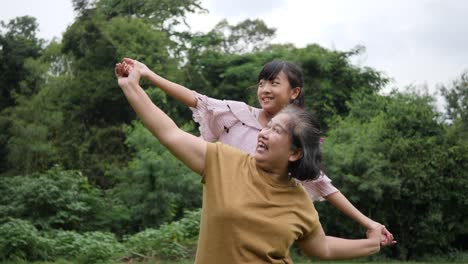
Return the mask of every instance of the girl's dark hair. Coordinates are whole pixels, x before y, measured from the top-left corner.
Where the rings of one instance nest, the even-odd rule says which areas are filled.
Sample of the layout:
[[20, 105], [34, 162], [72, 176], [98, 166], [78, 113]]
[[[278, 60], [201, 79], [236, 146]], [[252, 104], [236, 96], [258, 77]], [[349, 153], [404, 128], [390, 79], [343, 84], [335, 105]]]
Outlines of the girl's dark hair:
[[302, 70], [299, 66], [285, 61], [279, 60], [274, 60], [265, 64], [259, 74], [257, 80], [257, 84], [262, 80], [266, 80], [270, 81], [274, 80], [281, 71], [285, 73], [287, 77], [291, 87], [293, 88], [300, 87], [300, 93], [297, 98], [290, 103], [304, 109], [304, 88], [303, 74]]
[[293, 105], [289, 105], [280, 112], [282, 114], [286, 114], [290, 117], [287, 126], [291, 140], [291, 149], [296, 150], [301, 149], [303, 153], [302, 159], [289, 163], [288, 169], [291, 177], [302, 181], [307, 180], [313, 180], [319, 177], [321, 173], [321, 167], [322, 155], [320, 149], [320, 137], [321, 133], [318, 120], [315, 115]]

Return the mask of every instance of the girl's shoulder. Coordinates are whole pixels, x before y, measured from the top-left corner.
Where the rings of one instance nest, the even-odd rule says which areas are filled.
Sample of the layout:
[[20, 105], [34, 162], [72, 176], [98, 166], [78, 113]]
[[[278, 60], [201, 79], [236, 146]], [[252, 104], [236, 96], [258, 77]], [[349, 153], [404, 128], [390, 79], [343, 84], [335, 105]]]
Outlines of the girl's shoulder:
[[226, 103], [228, 107], [234, 116], [241, 122], [253, 127], [260, 127], [258, 120], [260, 109], [257, 108], [252, 106], [248, 105], [244, 102], [228, 100], [225, 100]]

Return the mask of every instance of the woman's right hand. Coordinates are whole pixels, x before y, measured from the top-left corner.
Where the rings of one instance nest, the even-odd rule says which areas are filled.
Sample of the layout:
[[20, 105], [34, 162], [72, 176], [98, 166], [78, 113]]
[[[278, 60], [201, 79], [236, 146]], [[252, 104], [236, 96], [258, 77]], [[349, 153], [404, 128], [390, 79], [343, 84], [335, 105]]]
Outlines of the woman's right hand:
[[141, 71], [139, 70], [141, 66], [136, 63], [132, 60], [125, 60], [125, 59], [121, 62], [116, 64], [115, 71], [116, 76], [118, 80], [118, 83], [121, 88], [126, 88], [124, 87], [138, 85], [141, 77]]
[[121, 62], [120, 64], [120, 62], [116, 64], [115, 69], [115, 74], [118, 80], [118, 83], [121, 88], [125, 88], [125, 87], [129, 86], [128, 76], [129, 68], [128, 70], [129, 66], [125, 63]]

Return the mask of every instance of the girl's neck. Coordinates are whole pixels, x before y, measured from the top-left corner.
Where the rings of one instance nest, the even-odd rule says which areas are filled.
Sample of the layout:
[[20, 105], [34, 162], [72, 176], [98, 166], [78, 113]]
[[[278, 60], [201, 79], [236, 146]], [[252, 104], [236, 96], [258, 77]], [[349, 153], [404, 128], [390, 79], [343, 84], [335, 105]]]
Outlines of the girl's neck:
[[269, 113], [266, 111], [262, 109], [259, 115], [259, 122], [262, 127], [265, 127], [267, 123], [268, 123], [270, 119], [274, 117], [274, 114]]

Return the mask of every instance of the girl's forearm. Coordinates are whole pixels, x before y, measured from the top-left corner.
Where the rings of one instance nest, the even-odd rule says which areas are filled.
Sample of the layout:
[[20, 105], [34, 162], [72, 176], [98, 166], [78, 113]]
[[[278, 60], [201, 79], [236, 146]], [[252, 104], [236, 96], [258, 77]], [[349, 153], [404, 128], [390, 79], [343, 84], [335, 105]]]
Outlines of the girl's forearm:
[[367, 229], [371, 229], [376, 222], [375, 222], [360, 212], [342, 193], [338, 191], [325, 197], [324, 198], [333, 205], [345, 214], [354, 220]]
[[195, 108], [197, 105], [197, 100], [195, 95], [193, 91], [181, 85], [168, 80], [160, 76], [152, 71], [149, 71], [144, 77], [154, 85], [158, 87], [171, 97], [179, 101], [186, 106]]

